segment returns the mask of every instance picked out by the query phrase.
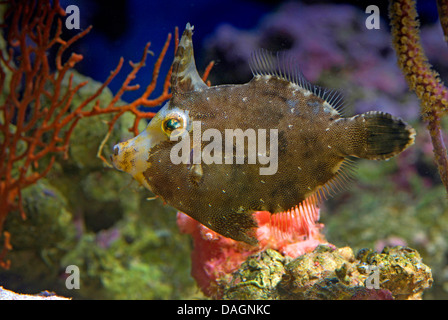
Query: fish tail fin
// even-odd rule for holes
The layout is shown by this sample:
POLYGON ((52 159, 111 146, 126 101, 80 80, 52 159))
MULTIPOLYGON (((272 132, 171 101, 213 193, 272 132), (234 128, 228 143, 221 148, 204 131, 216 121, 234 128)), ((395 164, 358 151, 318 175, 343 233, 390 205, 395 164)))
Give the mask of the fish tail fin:
POLYGON ((207 88, 207 86, 198 73, 195 63, 192 38, 194 26, 193 28, 188 22, 181 38, 173 61, 171 79, 171 88, 174 94, 180 92, 187 92, 207 88))
POLYGON ((349 118, 342 119, 349 121, 350 125, 343 125, 348 136, 347 151, 348 155, 373 160, 386 160, 400 153, 413 144, 416 133, 414 129, 401 119, 386 113, 376 111, 372 111, 349 118))

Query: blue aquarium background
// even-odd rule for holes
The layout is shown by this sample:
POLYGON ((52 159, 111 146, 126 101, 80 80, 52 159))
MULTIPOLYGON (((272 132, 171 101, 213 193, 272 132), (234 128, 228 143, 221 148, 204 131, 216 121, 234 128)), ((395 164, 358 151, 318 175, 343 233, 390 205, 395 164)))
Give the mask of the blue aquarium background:
MULTIPOLYGON (((81 30, 91 25, 94 29, 80 43, 75 44, 77 51, 86 57, 78 67, 80 72, 93 78, 98 81, 104 81, 122 56, 127 60, 139 61, 144 47, 147 42, 151 42, 150 50, 157 55, 163 47, 167 34, 174 32, 174 28, 179 26, 180 34, 188 21, 195 27, 194 36, 195 52, 198 68, 204 68, 209 61, 216 59, 219 67, 219 56, 208 53, 209 43, 214 41, 215 36, 222 29, 230 26, 242 32, 256 32, 267 18, 288 2, 306 5, 334 4, 345 5, 356 8, 362 12, 370 3, 366 1, 273 1, 268 0, 262 1, 251 0, 183 1, 168 0, 164 1, 123 0, 119 1, 75 1, 80 8, 81 30)), ((438 20, 436 4, 432 1, 418 1, 417 6, 422 24, 432 24, 438 20)), ((113 91, 118 90, 126 75, 126 71, 121 73, 109 86, 113 91)), ((325 14, 330 14, 334 20, 343 23, 344 16, 331 13, 331 6, 321 16, 317 15, 315 19, 323 19, 325 14)), ((387 19, 387 3, 378 4, 382 18, 387 19)), ((161 74, 165 74, 169 67, 173 53, 171 49, 161 74)), ((383 20, 380 28, 384 31, 389 30, 388 20, 383 20)), ((64 8, 75 2, 62 0, 61 4, 64 8)), ((138 97, 140 93, 136 92, 129 95, 130 99, 138 97)), ((151 72, 149 61, 146 76, 150 78, 151 72)), ((307 21, 297 23, 306 26, 307 21)), ((323 42, 332 40, 323 38, 323 42)), ((143 69, 141 77, 146 75, 143 69)))

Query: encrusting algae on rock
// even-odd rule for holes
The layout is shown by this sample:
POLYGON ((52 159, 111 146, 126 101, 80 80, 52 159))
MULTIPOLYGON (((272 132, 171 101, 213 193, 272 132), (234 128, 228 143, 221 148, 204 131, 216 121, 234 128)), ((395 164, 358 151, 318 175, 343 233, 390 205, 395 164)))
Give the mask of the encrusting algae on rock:
POLYGON ((250 64, 254 77, 248 84, 208 87, 198 75, 193 55, 192 36, 193 27, 187 24, 174 59, 171 80, 172 98, 156 115, 145 130, 138 136, 115 146, 112 160, 116 168, 127 172, 166 203, 185 213, 205 226, 226 237, 257 246, 257 223, 252 215, 258 211, 269 211, 273 218, 280 214, 291 215, 296 206, 316 208, 321 200, 344 188, 352 176, 352 158, 383 160, 393 157, 414 143, 415 130, 400 119, 386 113, 373 111, 351 117, 342 117, 342 100, 339 93, 310 84, 295 66, 293 61, 282 55, 261 51, 254 53, 250 64), (262 143, 267 141, 267 129, 269 129, 269 148, 262 143), (248 141, 248 150, 244 150, 244 140, 248 141))
POLYGON ((365 300, 420 299, 424 290, 430 288, 433 281, 430 268, 423 263, 418 253, 411 248, 398 246, 384 249, 382 253, 374 252, 368 249, 362 249, 355 255, 350 247, 336 248, 331 245, 319 245, 314 251, 304 254, 293 260, 282 255, 276 251, 269 249, 248 258, 233 275, 230 281, 221 283, 224 299, 309 299, 365 300))

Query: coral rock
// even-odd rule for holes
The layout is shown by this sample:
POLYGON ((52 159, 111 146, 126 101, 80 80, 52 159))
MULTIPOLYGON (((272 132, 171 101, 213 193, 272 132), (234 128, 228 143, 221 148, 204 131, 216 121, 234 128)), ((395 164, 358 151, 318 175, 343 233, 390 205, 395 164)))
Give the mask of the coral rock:
POLYGON ((331 245, 320 244, 314 251, 304 254, 293 260, 275 251, 270 249, 249 257, 233 275, 232 280, 225 285, 223 298, 228 299, 311 299, 364 300, 421 299, 424 290, 431 287, 432 281, 431 269, 423 263, 417 251, 407 247, 398 246, 384 249, 381 254, 368 249, 361 249, 355 257, 350 247, 336 248, 331 245))
POLYGON ((243 263, 237 272, 235 272, 230 284, 225 291, 223 298, 226 299, 272 299, 278 297, 277 288, 278 282, 280 282, 285 271, 284 263, 286 258, 276 251, 271 249, 267 249, 259 254, 252 256, 243 263))

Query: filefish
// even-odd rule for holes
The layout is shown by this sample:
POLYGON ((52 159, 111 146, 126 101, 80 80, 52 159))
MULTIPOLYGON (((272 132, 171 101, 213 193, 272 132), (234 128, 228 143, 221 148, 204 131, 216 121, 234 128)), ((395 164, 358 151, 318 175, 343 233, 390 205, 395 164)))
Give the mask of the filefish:
POLYGON ((224 236, 253 245, 257 244, 255 233, 257 225, 252 214, 257 211, 269 211, 272 215, 287 211, 301 204, 318 206, 320 202, 344 188, 353 177, 353 159, 387 160, 414 144, 415 130, 402 120, 387 113, 373 111, 348 117, 342 113, 343 101, 340 93, 314 85, 307 81, 296 65, 293 59, 284 54, 274 54, 262 49, 253 53, 250 62, 253 78, 247 84, 207 86, 198 74, 194 59, 192 38, 193 27, 187 23, 174 58, 171 80, 172 97, 151 120, 146 129, 134 138, 116 145, 113 150, 112 161, 116 169, 130 173, 135 179, 171 206, 183 212, 214 231, 224 236), (240 129, 249 146, 249 131, 259 133, 264 129, 265 141, 258 136, 259 149, 244 148, 244 157, 237 153, 240 146, 235 138, 227 145, 229 139, 220 138, 217 133, 224 134, 240 129), (179 141, 187 141, 190 149, 178 164, 173 161, 173 148, 177 148, 175 154, 181 153, 179 141), (223 161, 197 161, 197 155, 208 146, 214 151, 209 153, 215 159, 222 157, 223 161), (274 161, 271 174, 261 174, 260 169, 265 168, 269 157, 274 161), (206 138, 198 139, 194 132, 195 123, 200 134, 213 133, 206 138), (259 161, 250 161, 252 153, 256 151, 259 161), (268 131, 270 137, 268 149, 267 136, 268 131))

